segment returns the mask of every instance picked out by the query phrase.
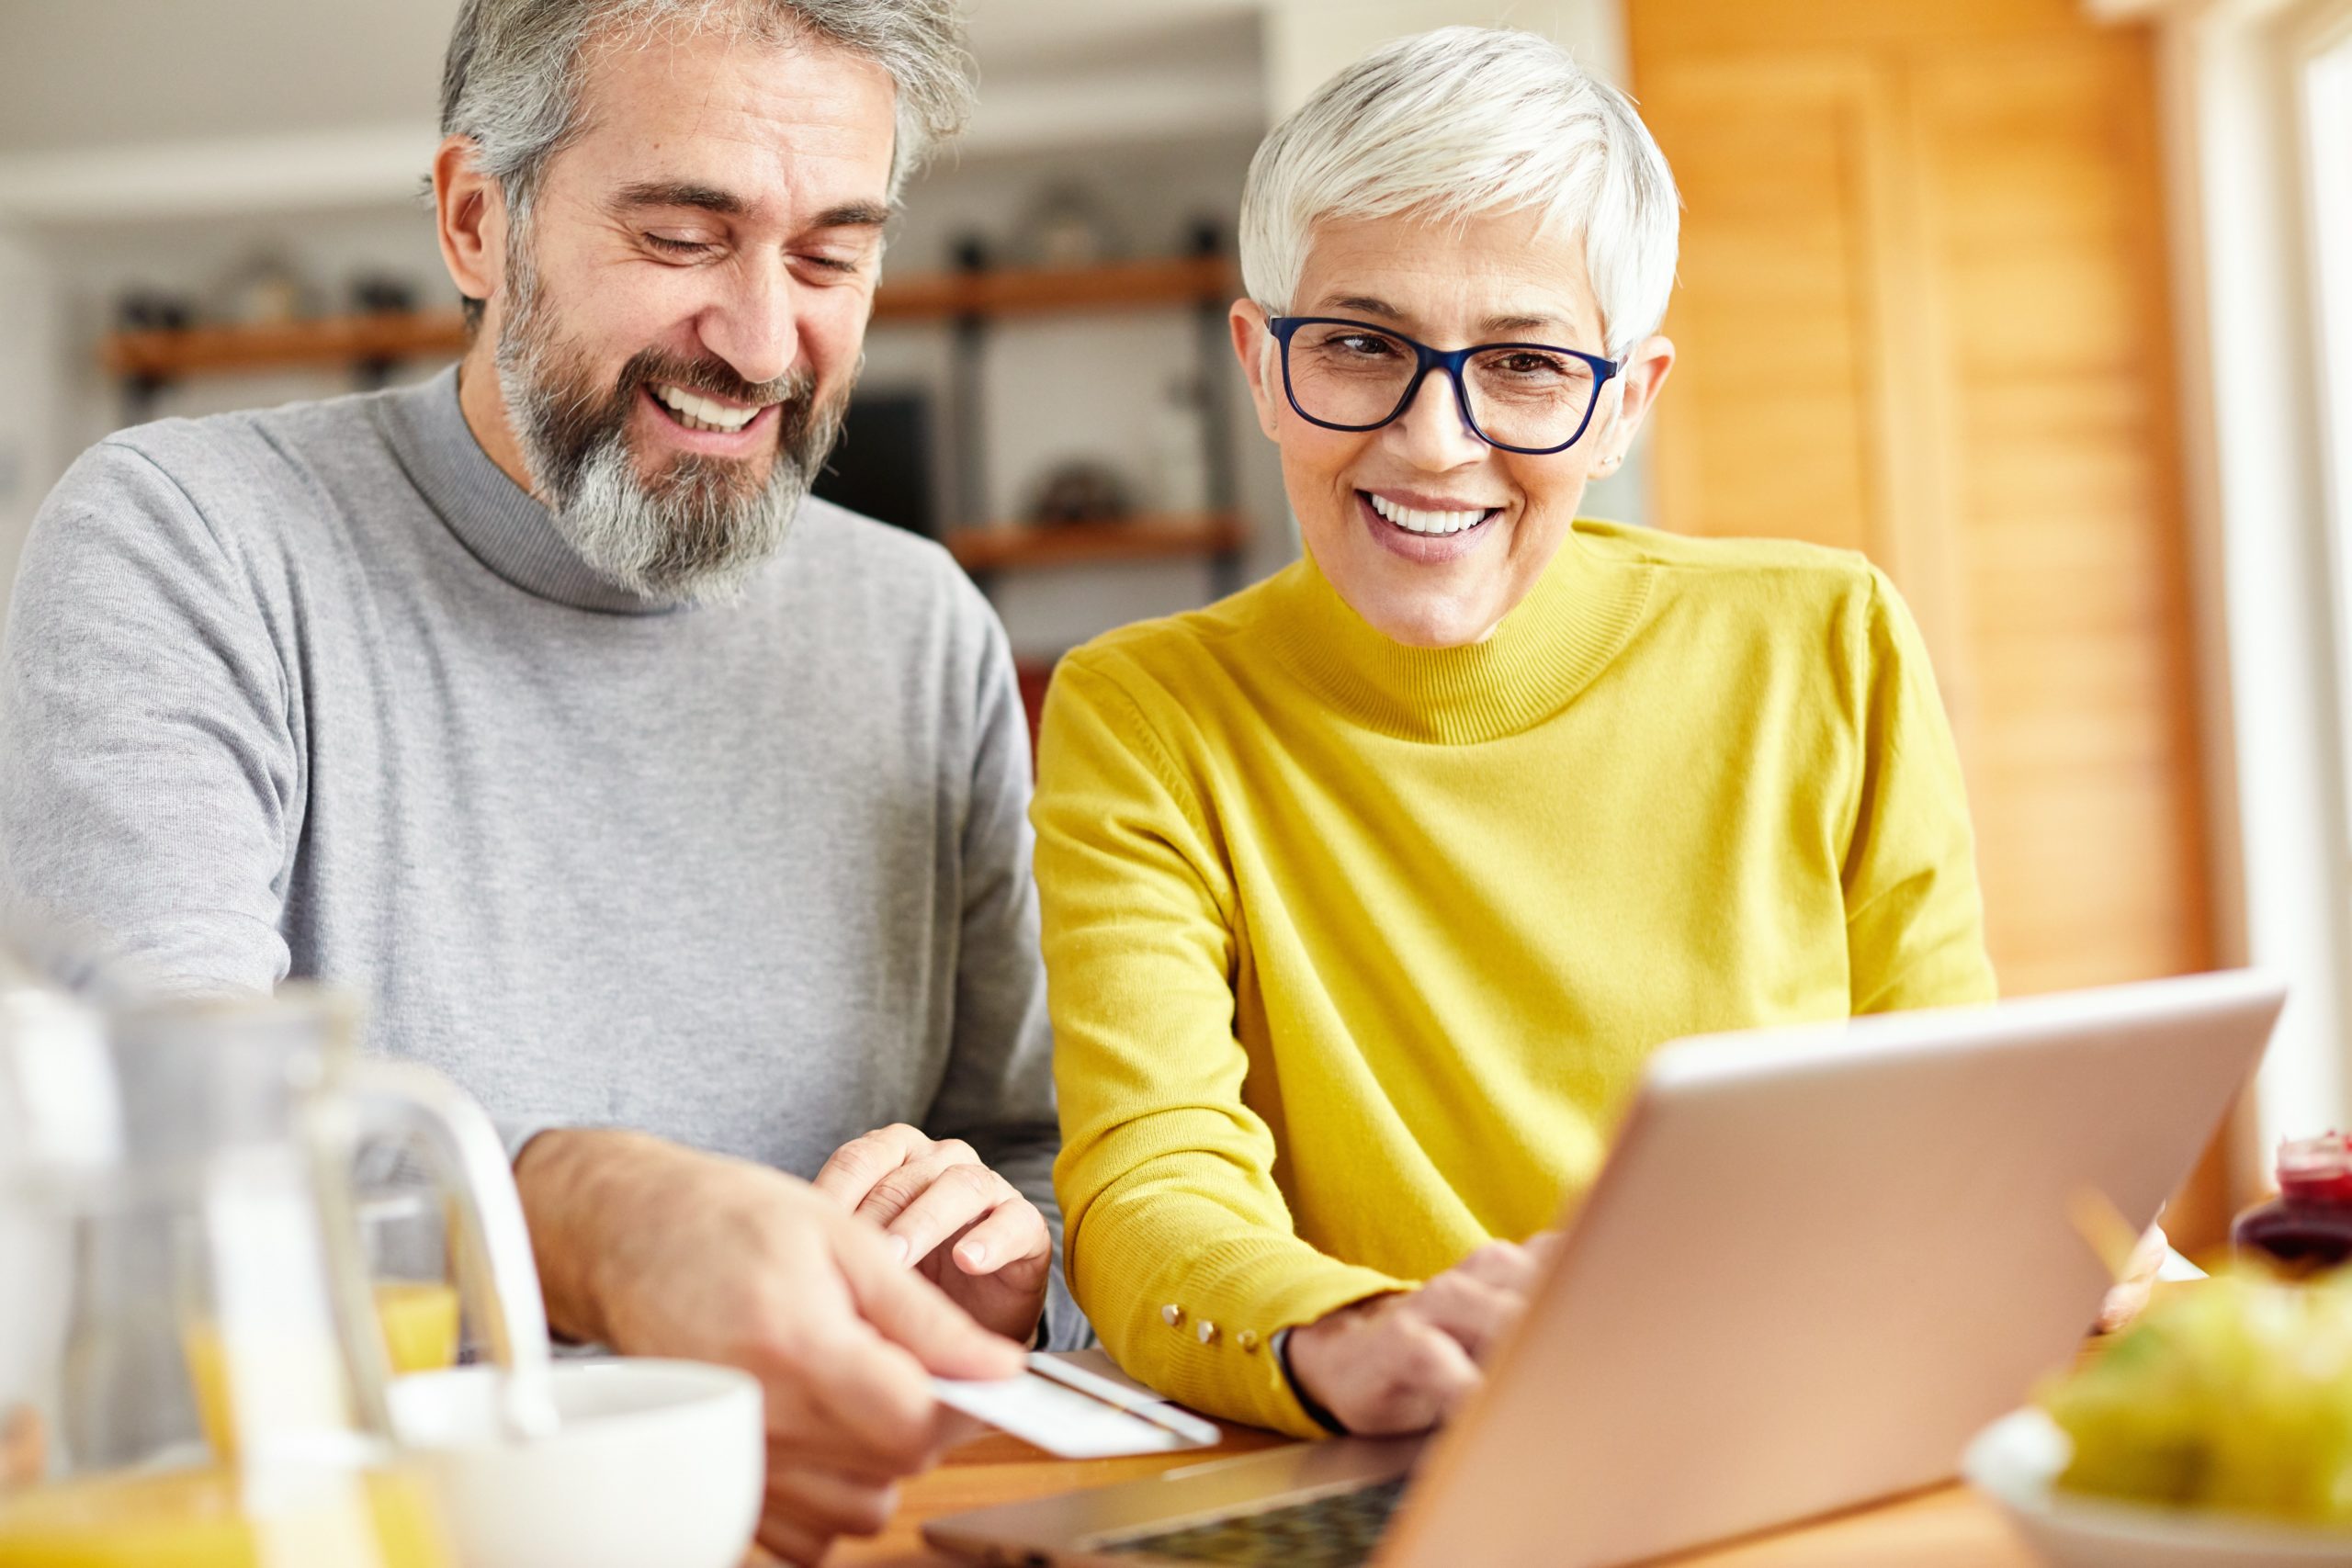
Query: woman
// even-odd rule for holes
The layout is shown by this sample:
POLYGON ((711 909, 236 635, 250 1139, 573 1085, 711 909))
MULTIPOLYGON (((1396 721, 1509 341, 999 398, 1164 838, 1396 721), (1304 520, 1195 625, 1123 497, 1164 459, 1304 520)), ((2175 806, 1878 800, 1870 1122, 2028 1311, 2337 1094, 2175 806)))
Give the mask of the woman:
POLYGON ((1106 1343, 1128 1371, 1198 1408, 1295 1433, 1409 1431, 1431 1425, 1476 1382, 1482 1353, 1520 1308, 1562 1198, 1589 1183, 1648 1050, 1694 1032, 1991 998, 1962 774, 1916 628, 1886 580, 1858 557, 1793 544, 1695 540, 1573 518, 1589 477, 1615 469, 1667 378, 1675 351, 1656 334, 1674 271, 1677 197, 1662 157, 1626 101, 1533 35, 1453 28, 1387 47, 1334 79, 1266 141, 1250 172, 1233 338, 1264 433, 1277 444, 1307 558, 1210 609, 1110 634, 1064 660, 1046 703, 1035 822, 1065 1145, 1057 1169, 1073 1288, 1106 1343))

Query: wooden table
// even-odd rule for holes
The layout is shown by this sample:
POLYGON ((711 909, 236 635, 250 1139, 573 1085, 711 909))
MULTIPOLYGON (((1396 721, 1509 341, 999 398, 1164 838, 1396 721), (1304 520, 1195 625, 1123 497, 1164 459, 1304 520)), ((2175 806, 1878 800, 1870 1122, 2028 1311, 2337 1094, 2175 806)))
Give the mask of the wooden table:
MULTIPOLYGON (((2037 1561, 2011 1533, 1993 1507, 1962 1486, 1952 1485, 1670 1560, 1676 1568, 2036 1568, 2037 1561)), ((1209 1457, 1198 1452, 1098 1461, 1059 1461, 1010 1437, 989 1435, 955 1450, 939 1469, 905 1485, 899 1513, 886 1534, 869 1541, 843 1541, 827 1560, 828 1568, 933 1568, 952 1561, 926 1550, 919 1536, 922 1521, 968 1509, 1141 1477, 1209 1457)), ((1222 1455, 1246 1452, 1283 1440, 1254 1429, 1229 1427, 1222 1455)))

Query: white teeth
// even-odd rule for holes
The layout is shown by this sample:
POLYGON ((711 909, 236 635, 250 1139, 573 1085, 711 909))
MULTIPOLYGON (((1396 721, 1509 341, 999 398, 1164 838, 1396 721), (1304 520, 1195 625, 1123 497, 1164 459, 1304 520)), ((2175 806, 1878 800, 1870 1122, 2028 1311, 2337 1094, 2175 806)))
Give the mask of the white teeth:
POLYGON ((1421 511, 1399 505, 1376 493, 1366 492, 1374 509, 1381 516, 1400 527, 1416 533, 1440 535, 1457 533, 1476 525, 1489 515, 1487 509, 1451 511, 1421 511))
POLYGON ((708 430, 730 433, 741 430, 760 412, 758 409, 737 409, 728 407, 673 386, 662 385, 656 388, 656 395, 689 429, 708 430))

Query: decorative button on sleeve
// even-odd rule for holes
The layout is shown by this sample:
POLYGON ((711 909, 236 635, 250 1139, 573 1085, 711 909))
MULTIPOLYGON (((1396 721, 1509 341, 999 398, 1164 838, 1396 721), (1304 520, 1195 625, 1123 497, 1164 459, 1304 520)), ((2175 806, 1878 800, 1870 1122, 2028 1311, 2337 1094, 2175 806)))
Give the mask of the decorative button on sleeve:
POLYGON ((1219 1337, 1219 1327, 1213 1322, 1204 1319, 1197 1324, 1195 1332, 1201 1345, 1206 1346, 1214 1344, 1219 1337))
POLYGON ((1160 1316, 1163 1323, 1172 1328, 1181 1327, 1184 1320, 1185 1314, 1182 1305, 1170 1303, 1160 1308, 1160 1316))

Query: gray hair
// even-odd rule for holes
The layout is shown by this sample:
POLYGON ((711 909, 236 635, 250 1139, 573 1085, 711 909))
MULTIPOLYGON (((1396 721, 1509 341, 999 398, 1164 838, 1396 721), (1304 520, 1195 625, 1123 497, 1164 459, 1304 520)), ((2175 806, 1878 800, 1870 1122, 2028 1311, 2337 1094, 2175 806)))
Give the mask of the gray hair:
MULTIPOLYGON (((551 156, 578 133, 583 56, 591 42, 641 39, 666 28, 688 31, 713 27, 768 44, 812 39, 872 61, 890 75, 896 89, 896 130, 888 190, 892 198, 928 154, 962 130, 974 97, 972 66, 955 0, 465 0, 450 36, 442 81, 441 133, 472 139, 477 169, 498 183, 516 223, 526 222, 537 185, 551 156)), ((468 300, 469 321, 479 321, 481 302, 468 300)))
POLYGON ((1245 284, 1252 299, 1275 314, 1290 310, 1316 225, 1328 220, 1377 219, 1409 213, 1457 220, 1486 212, 1537 209, 1561 234, 1579 234, 1611 355, 1620 358, 1657 329, 1665 313, 1676 266, 1679 201, 1665 158, 1624 95, 1582 70, 1561 46, 1531 32, 1456 26, 1389 43, 1337 74, 1269 135, 1251 161, 1238 236, 1245 284))

